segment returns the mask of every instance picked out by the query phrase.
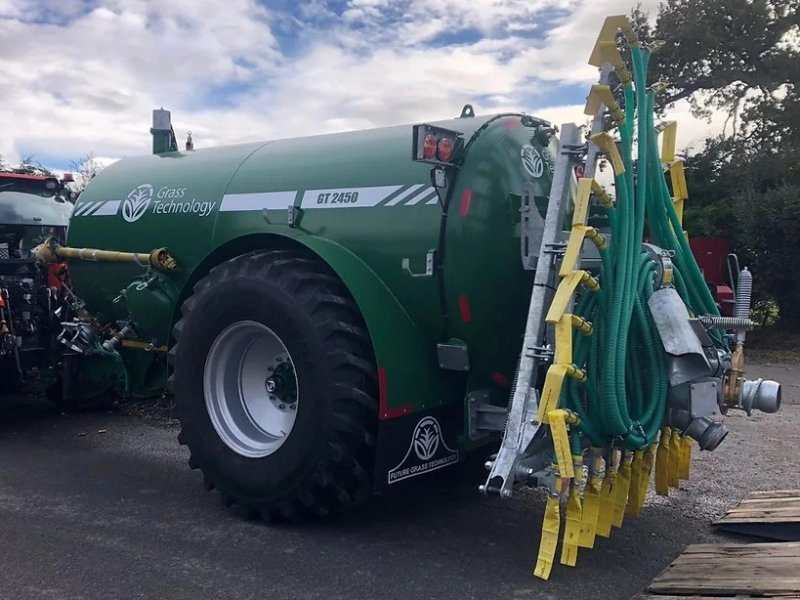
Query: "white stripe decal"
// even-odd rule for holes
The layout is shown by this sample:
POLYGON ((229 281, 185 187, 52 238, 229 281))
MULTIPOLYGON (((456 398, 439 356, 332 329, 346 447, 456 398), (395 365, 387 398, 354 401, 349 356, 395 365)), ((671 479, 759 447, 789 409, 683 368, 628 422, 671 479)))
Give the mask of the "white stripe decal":
POLYGON ((255 211, 265 209, 286 209, 294 204, 297 191, 282 191, 278 192, 271 192, 228 194, 224 195, 219 211, 226 212, 255 211))
POLYGON ((316 208, 338 208, 373 207, 393 193, 401 189, 402 185, 388 186, 308 190, 304 193, 301 205, 305 209, 316 208))
POLYGON ((422 200, 430 194, 433 190, 435 189, 431 187, 427 187, 417 194, 406 203, 406 205, 413 205, 422 200))
POLYGON ((122 202, 117 200, 106 202, 96 210, 90 214, 92 216, 108 216, 116 214, 121 203, 122 202))
POLYGON ((438 196, 439 195, 435 196, 425 203, 427 205, 429 205, 438 203, 439 198, 438 197, 438 196))
POLYGON ((413 186, 390 201, 384 205, 387 206, 392 206, 403 200, 408 197, 417 193, 419 189, 425 186, 425 184, 418 184, 413 186))
POLYGON ((88 202, 82 206, 74 212, 74 216, 79 216, 85 213, 90 208, 96 205, 96 203, 94 202, 88 202))

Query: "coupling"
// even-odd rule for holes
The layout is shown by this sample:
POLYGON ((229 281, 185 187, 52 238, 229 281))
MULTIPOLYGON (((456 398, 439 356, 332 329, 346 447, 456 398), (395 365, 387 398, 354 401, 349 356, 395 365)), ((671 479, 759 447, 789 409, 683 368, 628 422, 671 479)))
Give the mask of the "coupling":
POLYGON ((760 378, 756 380, 749 380, 745 379, 742 383, 742 389, 740 401, 738 408, 745 411, 749 417, 754 409, 767 413, 776 413, 780 408, 782 391, 781 384, 772 380, 765 380, 760 378))
POLYGON ((715 450, 728 434, 727 428, 720 422, 713 420, 710 416, 718 413, 722 394, 722 383, 718 378, 710 377, 704 377, 669 388, 667 424, 680 431, 681 435, 690 437, 697 441, 702 450, 715 450))
POLYGON ((712 419, 708 416, 704 416, 692 417, 692 414, 688 411, 672 408, 668 410, 668 425, 679 430, 682 436, 688 436, 695 440, 702 450, 713 451, 718 447, 728 434, 729 432, 723 423, 712 419))

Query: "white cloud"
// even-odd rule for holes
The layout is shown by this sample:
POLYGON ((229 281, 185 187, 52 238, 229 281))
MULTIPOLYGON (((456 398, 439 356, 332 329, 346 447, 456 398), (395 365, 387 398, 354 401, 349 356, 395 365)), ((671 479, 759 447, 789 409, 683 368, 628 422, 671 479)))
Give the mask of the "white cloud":
MULTIPOLYGON (((151 109, 162 106, 172 110, 175 128, 182 142, 187 130, 193 131, 196 147, 354 129, 457 116, 463 104, 472 102, 480 114, 498 110, 520 110, 559 122, 583 120, 581 98, 569 98, 553 108, 552 95, 559 84, 591 85, 597 74, 586 62, 604 17, 628 12, 632 3, 609 0, 579 3, 575 0, 353 0, 339 17, 322 0, 304 1, 295 15, 274 9, 275 2, 251 0, 107 0, 90 12, 81 14, 78 0, 0 0, 0 68, 5 75, 0 97, 0 154, 14 159, 24 151, 71 160, 89 152, 110 157, 148 153, 151 109), (467 29, 481 31, 482 39, 447 45, 429 45, 432 41, 467 29), (287 30, 292 38, 282 47, 287 30)), ((700 139, 720 126, 717 119, 710 127, 691 118, 686 107, 674 111, 681 123, 679 143, 700 139)), ((656 0, 646 0, 644 8, 655 9, 656 0)))

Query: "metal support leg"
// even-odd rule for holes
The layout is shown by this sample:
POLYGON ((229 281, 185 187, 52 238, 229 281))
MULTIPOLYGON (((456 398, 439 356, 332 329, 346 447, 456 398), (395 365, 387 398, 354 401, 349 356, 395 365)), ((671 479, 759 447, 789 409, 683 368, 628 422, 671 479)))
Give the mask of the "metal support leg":
POLYGON ((534 280, 520 360, 510 403, 507 423, 499 452, 492 464, 486 484, 479 488, 481 492, 509 497, 513 492, 513 486, 519 474, 521 460, 525 458, 541 425, 535 419, 538 408, 538 393, 534 386, 538 368, 546 362, 541 347, 545 324, 544 320, 552 292, 549 288, 555 271, 555 263, 552 251, 562 228, 570 190, 570 183, 583 146, 580 136, 580 129, 574 124, 562 125, 559 154, 554 170, 551 190, 534 280))

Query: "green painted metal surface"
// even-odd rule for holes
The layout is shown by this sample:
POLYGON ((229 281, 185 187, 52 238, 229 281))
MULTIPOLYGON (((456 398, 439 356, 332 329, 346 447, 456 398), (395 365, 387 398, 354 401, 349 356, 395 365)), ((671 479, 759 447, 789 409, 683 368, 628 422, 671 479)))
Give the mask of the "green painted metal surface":
MULTIPOLYGON (((80 198, 68 231, 68 245, 140 252, 166 245, 181 266, 169 275, 182 300, 190 294, 192 285, 216 264, 239 253, 282 244, 300 244, 314 251, 336 271, 348 287, 364 315, 386 383, 381 414, 385 417, 462 400, 467 389, 483 388, 513 377, 532 276, 521 268, 519 210, 523 183, 532 182, 539 206, 546 206, 555 144, 544 149, 535 133, 540 122, 514 114, 440 121, 436 125, 462 132, 466 147, 462 165, 441 197, 430 184, 430 166, 411 160, 412 125, 133 158, 116 162, 95 178, 80 198), (435 344, 457 336, 468 344, 472 369, 467 382, 463 374, 439 369, 435 344), (401 267, 405 258, 414 273, 424 272, 427 253, 438 249, 444 276, 414 277, 401 267), (441 205, 448 205, 446 220, 441 205)), ((125 319, 123 304, 111 301, 142 272, 137 266, 75 262, 70 265, 77 292, 102 319, 125 319)), ((179 301, 168 312, 162 308, 147 317, 147 341, 169 344, 171 323, 178 315, 179 301)))

